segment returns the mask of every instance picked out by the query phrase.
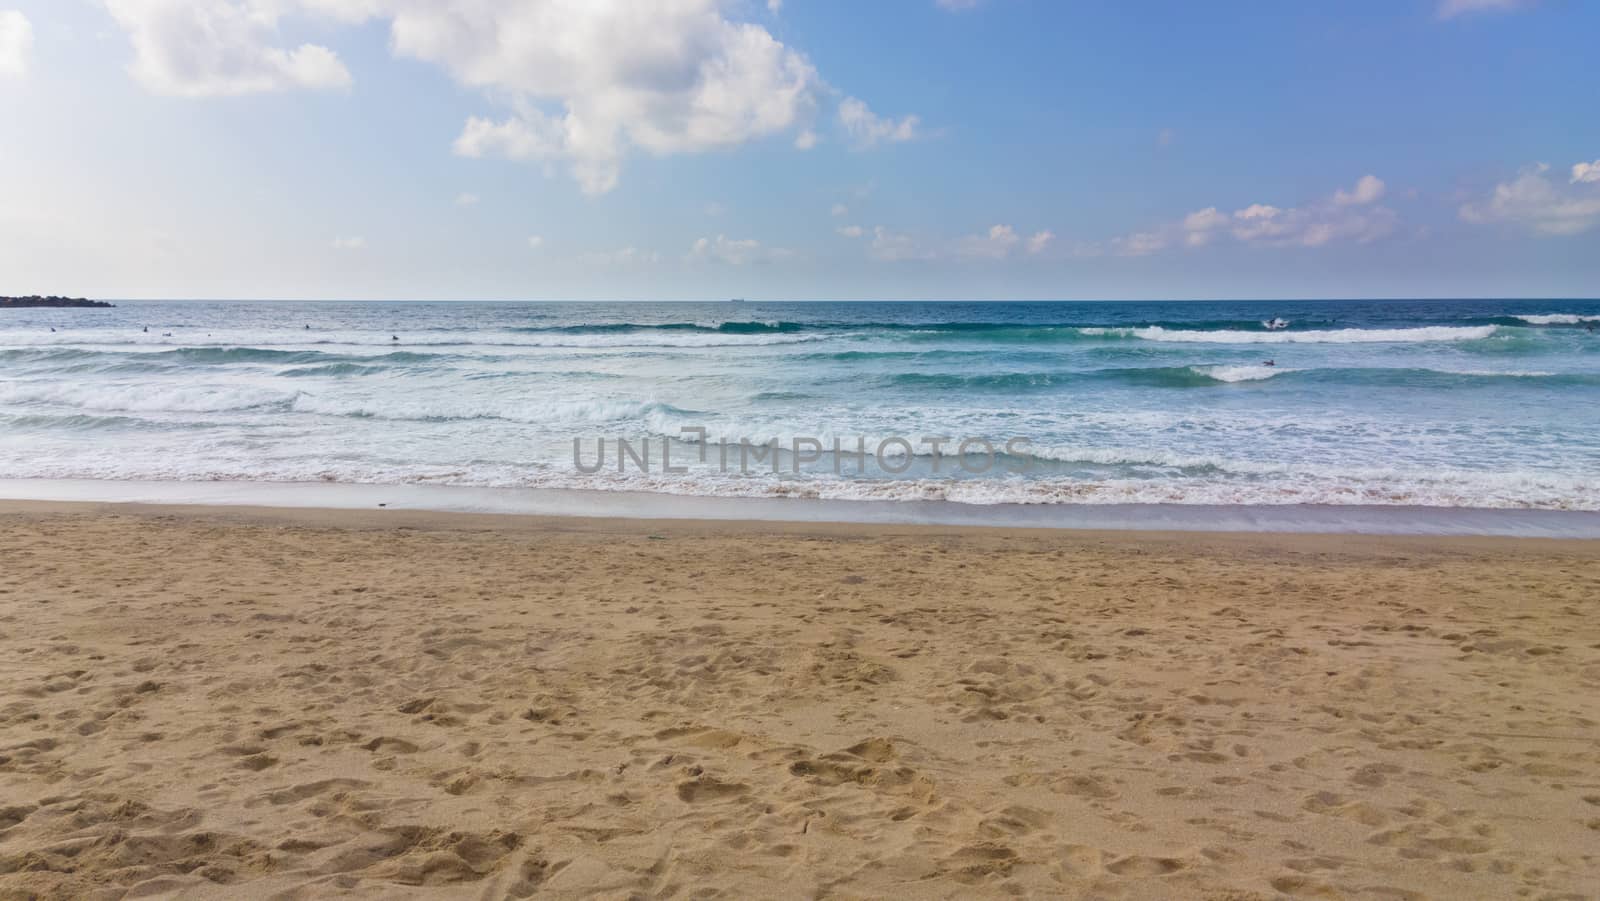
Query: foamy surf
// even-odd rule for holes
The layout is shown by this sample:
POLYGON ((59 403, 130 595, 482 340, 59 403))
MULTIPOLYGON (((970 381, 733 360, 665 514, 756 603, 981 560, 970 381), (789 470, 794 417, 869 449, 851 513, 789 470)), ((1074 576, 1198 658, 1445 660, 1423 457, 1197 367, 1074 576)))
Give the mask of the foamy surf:
POLYGON ((1515 318, 1534 325, 1575 325, 1585 323, 1600 323, 1600 315, 1554 314, 1537 314, 1531 315, 1517 314, 1515 318))
POLYGON ((1580 325, 1600 316, 1600 304, 1559 306, 1532 315, 1499 302, 1293 303, 1141 304, 755 304, 730 317, 727 305, 256 304, 130 303, 99 312, 13 311, 0 319, 0 478, 274 482, 633 492, 692 498, 946 503, 970 507, 1297 505, 1600 510, 1600 416, 1589 411, 1600 380, 1600 344, 1580 325), (998 451, 992 471, 951 473, 951 449, 966 438, 991 441, 998 451), (795 439, 875 450, 866 466, 836 474, 832 451, 813 458, 792 450, 795 439), (742 441, 781 447, 762 471, 719 471, 722 455, 738 456, 742 441), (658 459, 647 471, 619 462, 619 440, 658 459), (612 448, 598 472, 575 469, 575 445, 590 464, 598 441, 612 448), (665 441, 677 448, 671 472, 658 463, 665 441), (951 440, 941 454, 918 442, 941 435, 951 440))
POLYGON ((1146 341, 1223 344, 1315 344, 1414 343, 1474 341, 1493 337, 1497 332, 1498 326, 1479 326, 1459 327, 1443 326, 1391 329, 1365 329, 1353 328, 1330 330, 1286 331, 1282 330, 1255 332, 1232 330, 1198 331, 1157 327, 1110 330, 1101 333, 1123 334, 1146 341))
POLYGON ((1220 382, 1233 383, 1265 380, 1285 373, 1300 371, 1292 368, 1261 365, 1235 365, 1233 366, 1215 366, 1189 367, 1192 371, 1220 382))

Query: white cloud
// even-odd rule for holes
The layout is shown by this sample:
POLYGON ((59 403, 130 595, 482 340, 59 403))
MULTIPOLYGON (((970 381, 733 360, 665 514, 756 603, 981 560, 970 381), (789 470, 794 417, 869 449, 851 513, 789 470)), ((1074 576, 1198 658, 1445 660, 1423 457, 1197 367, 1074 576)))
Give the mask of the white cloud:
POLYGON ((1079 252, 1089 255, 1145 256, 1179 245, 1195 248, 1207 246, 1219 237, 1230 237, 1241 243, 1263 246, 1317 247, 1340 241, 1366 243, 1390 235, 1399 221, 1393 210, 1376 205, 1384 192, 1384 182, 1373 175, 1363 176, 1351 190, 1338 189, 1331 197, 1299 207, 1283 208, 1268 204, 1254 203, 1228 214, 1213 206, 1191 212, 1178 222, 1112 239, 1103 245, 1090 245, 1079 252))
POLYGON ((1353 191, 1347 192, 1342 189, 1335 192, 1334 199, 1335 204, 1344 206, 1353 205, 1365 205, 1373 203, 1382 197, 1385 191, 1385 183, 1380 179, 1370 174, 1360 177, 1353 191))
POLYGON ((909 236, 892 232, 881 226, 873 228, 873 237, 869 247, 869 255, 875 260, 887 262, 895 262, 916 259, 932 259, 936 255, 930 251, 923 249, 916 240, 909 236))
POLYGON ((1285 210, 1266 204, 1253 204, 1248 207, 1234 212, 1232 232, 1235 237, 1242 241, 1281 242, 1292 236, 1296 227, 1291 221, 1291 216, 1285 215, 1285 210))
POLYGON ((392 13, 392 41, 397 54, 439 64, 461 82, 512 98, 513 114, 502 120, 472 117, 455 146, 460 155, 566 161, 585 192, 601 193, 615 187, 626 150, 634 147, 656 155, 699 152, 730 147, 792 128, 814 108, 818 77, 810 62, 759 26, 724 19, 718 0, 683 0, 653 4, 596 3, 585 0, 460 0, 422 4, 412 0, 374 0, 403 6, 392 13))
POLYGON ((840 103, 838 111, 839 118, 847 133, 858 147, 870 147, 882 142, 898 142, 911 140, 919 136, 920 118, 914 115, 909 115, 898 120, 880 117, 872 112, 865 102, 850 96, 840 103))
POLYGON ((1020 239, 1011 225, 998 224, 991 227, 986 234, 969 236, 959 239, 955 244, 955 252, 960 256, 971 258, 1004 259, 1020 239))
POLYGON ((1053 232, 1043 229, 1024 240, 1010 224, 996 224, 983 233, 954 239, 926 243, 908 235, 894 232, 882 226, 875 227, 870 232, 857 225, 842 226, 835 229, 837 234, 850 239, 872 238, 867 246, 869 257, 879 261, 930 260, 944 258, 975 260, 1001 260, 1011 258, 1015 250, 1022 248, 1029 254, 1043 253, 1056 238, 1053 232))
POLYGON ((835 203, 831 209, 831 215, 835 217, 841 217, 849 214, 849 207, 842 203, 835 203))
POLYGON ((1192 247, 1202 246, 1210 242, 1214 234, 1227 225, 1230 220, 1228 216, 1220 212, 1214 207, 1207 208, 1191 213, 1183 219, 1182 227, 1185 243, 1192 247))
POLYGON ((329 48, 308 43, 292 48, 272 46, 283 8, 293 4, 291 0, 103 0, 112 17, 128 32, 136 55, 129 71, 146 89, 158 94, 193 97, 240 95, 296 88, 338 89, 350 86, 351 74, 329 48))
POLYGON ((1436 14, 1439 19, 1449 19, 1465 14, 1483 12, 1505 12, 1532 5, 1533 0, 1439 0, 1436 9, 1436 14))
POLYGON ((794 253, 786 249, 765 247, 756 239, 730 239, 720 234, 713 238, 701 238, 694 242, 689 253, 689 261, 709 261, 725 263, 731 265, 742 265, 754 263, 768 263, 792 257, 794 253))
POLYGON ((1110 243, 1110 251, 1113 255, 1134 257, 1150 255, 1166 248, 1169 242, 1165 234, 1158 232, 1138 232, 1112 239, 1110 243))
POLYGON ((340 250, 358 250, 365 249, 367 245, 365 238, 358 236, 352 236, 348 237, 335 237, 332 242, 332 248, 340 250))
POLYGON ((477 194, 464 192, 458 195, 455 202, 459 206, 465 207, 477 205, 481 199, 477 194))
MULTIPOLYGON (((728 17, 745 6, 722 0, 660 0, 648 3, 598 2, 594 0, 101 0, 129 35, 136 53, 131 71, 149 90, 194 97, 349 85, 350 73, 328 47, 284 41, 278 29, 300 24, 385 22, 392 54, 432 64, 502 108, 468 118, 453 148, 467 157, 498 156, 567 168, 585 191, 599 194, 616 187, 625 158, 636 150, 659 156, 720 150, 797 129, 794 146, 806 150, 820 141, 810 126, 827 88, 806 56, 776 39, 764 26, 728 17)), ((857 100, 848 119, 863 143, 903 139, 916 131, 915 119, 879 120, 857 100)))
POLYGON ((937 6, 942 9, 949 11, 955 12, 973 9, 980 4, 983 0, 935 0, 937 6))
POLYGON ((1462 220, 1476 224, 1508 223, 1531 229, 1535 234, 1555 236, 1570 235, 1586 231, 1600 222, 1600 177, 1592 176, 1593 164, 1581 163, 1573 167, 1571 180, 1565 185, 1559 185, 1546 177, 1550 166, 1543 164, 1522 171, 1514 181, 1498 184, 1490 195, 1483 201, 1464 204, 1458 212, 1462 220))
POLYGON ((1592 162, 1581 162, 1574 164, 1571 168, 1571 175, 1570 184, 1600 182, 1600 158, 1592 162))
POLYGON ((1230 230, 1233 237, 1242 242, 1273 246, 1317 247, 1338 241, 1367 243, 1392 234, 1398 219, 1390 209, 1370 205, 1373 201, 1350 201, 1351 194, 1340 191, 1335 194, 1332 203, 1315 203, 1303 207, 1282 209, 1268 205, 1256 204, 1234 212, 1230 230))
POLYGON ((34 39, 31 23, 22 12, 14 10, 0 10, 0 77, 21 77, 27 74, 34 39))
POLYGON ((528 238, 527 241, 529 247, 536 250, 543 247, 545 240, 541 235, 533 235, 528 238))
POLYGON ((477 116, 471 116, 453 145, 454 153, 466 157, 502 157, 515 160, 543 160, 570 159, 571 175, 586 193, 599 194, 608 192, 617 186, 620 176, 621 148, 614 141, 614 136, 580 150, 567 137, 568 128, 581 131, 577 123, 556 121, 535 109, 529 109, 520 116, 500 122, 477 116))
POLYGON ((780 13, 783 5, 783 0, 767 0, 766 7, 771 14, 776 15, 780 13))

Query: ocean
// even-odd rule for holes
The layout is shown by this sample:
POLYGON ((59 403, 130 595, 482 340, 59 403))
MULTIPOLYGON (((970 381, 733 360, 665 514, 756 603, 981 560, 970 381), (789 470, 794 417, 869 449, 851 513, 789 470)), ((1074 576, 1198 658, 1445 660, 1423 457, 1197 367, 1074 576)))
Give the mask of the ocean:
POLYGON ((691 496, 954 502, 967 505, 1336 505, 1600 511, 1600 301, 1385 300, 1381 301, 998 303, 724 303, 121 302, 114 310, 28 309, 0 311, 0 479, 359 484, 585 489, 691 496))

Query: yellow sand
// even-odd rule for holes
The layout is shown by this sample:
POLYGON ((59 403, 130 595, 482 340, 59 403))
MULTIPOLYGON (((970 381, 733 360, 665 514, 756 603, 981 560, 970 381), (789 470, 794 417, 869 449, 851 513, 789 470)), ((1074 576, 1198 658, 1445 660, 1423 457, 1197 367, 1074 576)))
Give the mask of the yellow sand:
POLYGON ((9 503, 0 505, 0 896, 387 897, 856 897, 1539 898, 1591 896, 1600 884, 1600 543, 1538 541, 1133 534, 558 520, 361 512, 212 511, 9 503))

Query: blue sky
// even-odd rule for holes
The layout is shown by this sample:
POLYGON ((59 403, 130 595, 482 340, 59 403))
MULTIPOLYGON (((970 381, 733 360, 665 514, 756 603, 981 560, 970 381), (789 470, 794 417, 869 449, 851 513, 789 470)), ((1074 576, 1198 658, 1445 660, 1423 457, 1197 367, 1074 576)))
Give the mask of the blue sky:
POLYGON ((1016 0, 727 0, 0 0, 0 293, 53 292, 115 297, 606 299, 973 299, 1600 295, 1600 121, 1593 98, 1600 5, 1568 0, 1388 0, 1384 2, 1099 3, 1016 0))

